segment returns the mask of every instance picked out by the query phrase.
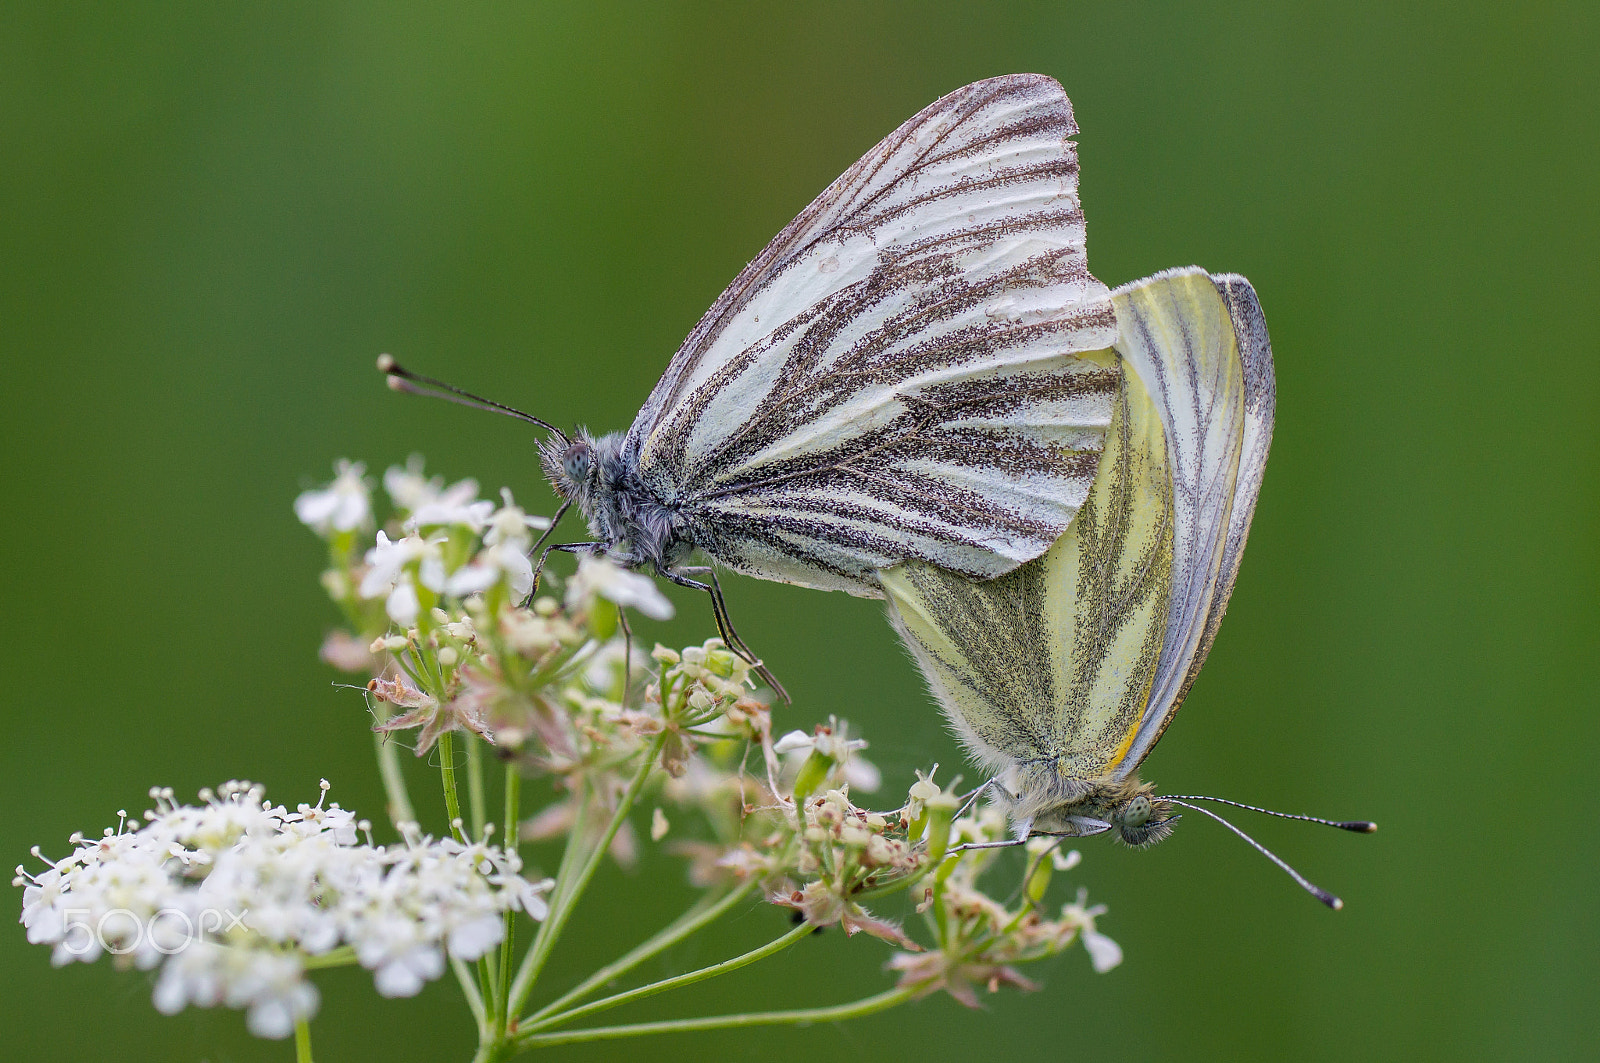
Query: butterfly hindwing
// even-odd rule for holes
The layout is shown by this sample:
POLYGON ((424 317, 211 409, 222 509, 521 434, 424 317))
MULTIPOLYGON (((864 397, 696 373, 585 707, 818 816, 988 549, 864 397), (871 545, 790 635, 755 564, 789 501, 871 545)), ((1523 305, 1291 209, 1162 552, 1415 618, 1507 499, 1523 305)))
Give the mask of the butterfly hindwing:
POLYGON ((1042 557, 996 579, 980 583, 917 561, 880 574, 894 621, 968 749, 1016 792, 1028 790, 1027 776, 1035 771, 1060 777, 1093 778, 1107 773, 1124 754, 1141 720, 1161 649, 1172 571, 1172 496, 1161 418, 1138 376, 1125 374, 1101 464, 1086 502, 1065 534, 1042 557))
POLYGON ((1175 715, 1209 652, 1233 586, 1259 489, 1271 433, 1274 393, 1272 358, 1264 320, 1253 290, 1242 276, 1213 277, 1196 267, 1168 271, 1117 289, 1114 295, 1120 325, 1116 349, 1131 370, 1150 382, 1167 436, 1175 515, 1173 585, 1161 655, 1144 716, 1116 775, 1123 778, 1135 771, 1175 715))
POLYGON ((1116 329, 1108 292, 1087 270, 1071 105, 1057 83, 1038 75, 1011 75, 967 86, 923 109, 831 185, 742 272, 686 340, 628 433, 626 443, 647 486, 693 525, 697 545, 724 564, 765 578, 877 596, 873 570, 915 557, 979 579, 998 575, 1043 552, 1063 531, 1090 488, 1117 380, 1109 360, 1078 357, 1110 346, 1116 329))
POLYGON ((1242 278, 1188 269, 1168 271, 1113 292, 1120 329, 1115 348, 1124 382, 1102 460, 1086 502, 1065 534, 1042 556, 997 579, 981 583, 926 563, 909 563, 880 573, 894 622, 963 741, 1017 798, 1012 814, 1023 823, 1110 780, 1128 779, 1171 720, 1215 637, 1238 567, 1270 441, 1273 399, 1272 355, 1254 292, 1242 278))

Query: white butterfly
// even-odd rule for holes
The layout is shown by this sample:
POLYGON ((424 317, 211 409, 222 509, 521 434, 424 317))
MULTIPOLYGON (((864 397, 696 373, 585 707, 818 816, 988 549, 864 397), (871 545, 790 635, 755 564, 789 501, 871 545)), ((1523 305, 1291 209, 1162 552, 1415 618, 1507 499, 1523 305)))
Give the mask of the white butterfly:
POLYGON ((979 583, 917 561, 881 573, 894 621, 961 739, 1009 795, 1016 830, 1082 836, 1115 828, 1130 845, 1152 844, 1170 833, 1171 806, 1134 774, 1179 707, 1210 649, 1230 597, 1260 485, 1272 429, 1275 379, 1266 329, 1254 291, 1244 279, 1191 269, 1168 271, 1113 292, 1120 328, 1115 345, 1124 380, 1105 453, 1088 499, 1070 529, 1045 555, 1000 578, 979 583))
MULTIPOLYGON (((1117 383, 1114 361, 1104 354, 1117 329, 1108 291, 1087 270, 1071 105, 1057 82, 1039 75, 1010 75, 968 85, 923 109, 838 178, 735 279, 687 338, 627 432, 595 437, 581 430, 570 437, 539 420, 557 437, 541 446, 542 463, 556 491, 587 518, 595 542, 555 548, 603 550, 615 560, 711 592, 724 639, 741 651, 714 584, 694 581, 684 563, 695 550, 736 571, 790 583, 881 598, 875 571, 914 559, 976 579, 992 579, 1041 554, 1064 532, 1092 483, 1117 383)), ((410 374, 387 362, 395 384, 436 382, 410 374)))

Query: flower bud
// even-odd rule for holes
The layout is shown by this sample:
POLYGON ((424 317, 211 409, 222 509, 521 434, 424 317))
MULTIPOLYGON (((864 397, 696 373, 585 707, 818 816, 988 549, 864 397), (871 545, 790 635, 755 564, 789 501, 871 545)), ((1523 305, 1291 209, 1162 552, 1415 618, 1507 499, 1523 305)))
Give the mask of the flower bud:
POLYGON ((941 791, 939 795, 926 802, 926 818, 925 833, 930 864, 936 867, 948 851, 953 818, 959 804, 955 794, 949 791, 941 791))
POLYGON ((832 757, 814 748, 802 764, 794 785, 793 792, 797 807, 809 797, 827 778, 836 762, 832 757))
POLYGON ((1031 901, 1037 903, 1041 901, 1048 889, 1054 870, 1053 862, 1050 858, 1057 846, 1057 842, 1046 840, 1035 840, 1028 843, 1026 848, 1030 861, 1030 872, 1024 887, 1024 894, 1031 901))

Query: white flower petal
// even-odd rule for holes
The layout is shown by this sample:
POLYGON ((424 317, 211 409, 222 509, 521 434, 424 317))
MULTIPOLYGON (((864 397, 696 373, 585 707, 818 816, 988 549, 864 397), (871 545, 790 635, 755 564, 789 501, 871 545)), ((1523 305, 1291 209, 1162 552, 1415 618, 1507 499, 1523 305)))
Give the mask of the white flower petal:
POLYGON ((881 771, 873 764, 862 756, 852 756, 843 766, 841 774, 842 780, 854 790, 870 793, 875 792, 880 788, 882 781, 881 771))
POLYGON ((774 744, 774 751, 780 754, 785 754, 802 750, 809 751, 813 748, 814 738, 812 734, 799 730, 794 730, 780 737, 774 744))
POLYGON ((420 604, 415 587, 408 581, 396 586, 389 596, 385 604, 385 611, 393 621, 402 627, 409 627, 415 623, 420 611, 420 604))
POLYGON ((448 949, 452 956, 469 961, 478 959, 499 944, 504 935, 504 922, 502 917, 496 914, 475 919, 452 930, 448 939, 448 949))
POLYGON ((1123 959, 1122 949, 1115 941, 1090 927, 1085 927, 1081 932, 1083 944, 1090 957, 1093 968, 1097 973, 1106 973, 1119 965, 1123 959))

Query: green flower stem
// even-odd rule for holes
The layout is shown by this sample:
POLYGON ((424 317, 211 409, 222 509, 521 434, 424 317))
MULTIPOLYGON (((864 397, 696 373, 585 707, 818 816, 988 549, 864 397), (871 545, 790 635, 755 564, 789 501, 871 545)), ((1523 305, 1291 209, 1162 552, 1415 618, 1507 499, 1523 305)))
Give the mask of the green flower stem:
POLYGON ((483 743, 470 734, 464 738, 467 749, 468 789, 471 835, 475 839, 482 838, 487 815, 483 761, 483 743))
MULTIPOLYGON (((634 776, 623 793, 606 829, 569 885, 565 865, 558 876, 549 914, 540 925, 532 945, 525 956, 514 980, 508 1000, 508 1013, 515 1014, 523 1007, 532 988, 565 924, 641 791, 669 733, 664 729, 650 744, 634 776)), ((583 835, 575 828, 568 852, 576 848, 583 835)))
MULTIPOLYGON (((503 941, 498 951, 499 965, 496 987, 497 1038, 504 1039, 511 1011, 507 1004, 513 973, 513 957, 515 945, 515 912, 509 909, 505 912, 503 941)), ((521 774, 515 761, 508 761, 506 765, 504 787, 503 848, 509 855, 519 852, 521 774)))
POLYGON ((518 1041, 523 1040, 525 1028, 529 1034, 536 1030, 568 1022, 581 1016, 588 1015, 676 988, 708 980, 731 972, 780 952, 812 933, 817 928, 802 923, 783 935, 758 948, 720 963, 610 996, 552 1016, 535 1026, 525 1027, 519 1023, 518 1041))
POLYGON ((497 1031, 501 1018, 501 1000, 497 978, 497 966, 492 960, 489 954, 477 959, 473 965, 476 975, 480 998, 484 1001, 485 1016, 480 1022, 480 1037, 489 1037, 497 1031))
POLYGON ((306 956, 302 961, 303 968, 307 971, 352 965, 357 962, 356 952, 353 946, 346 945, 336 948, 320 955, 306 956))
POLYGON ((852 899, 858 902, 864 902, 881 898, 903 892, 913 885, 927 877, 924 873, 916 872, 909 872, 889 882, 854 892, 852 899))
POLYGON ((805 1025, 814 1023, 842 1021, 872 1015, 911 1000, 916 994, 916 988, 895 988, 880 994, 842 1005, 808 1009, 749 1013, 531 1034, 516 1043, 517 1050, 658 1034, 775 1025, 805 1025))
POLYGON ((440 735, 436 746, 439 756, 445 803, 452 833, 460 840, 466 842, 465 831, 456 825, 462 820, 454 760, 454 748, 453 733, 448 731, 440 735))
POLYGON ((461 987, 479 1030, 480 1042, 487 1039, 490 1028, 482 996, 478 988, 473 970, 463 961, 451 956, 450 961, 452 969, 461 987))
POLYGON ((297 1019, 295 1025, 295 1039, 296 1063, 312 1063, 312 1053, 309 1021, 305 1019, 297 1019))
MULTIPOLYGON (((397 827, 402 822, 416 822, 416 815, 409 796, 398 754, 398 744, 389 741, 389 735, 374 732, 375 750, 386 797, 387 809, 391 824, 397 827)), ((377 701, 378 723, 386 720, 390 714, 383 710, 387 704, 377 701)))
POLYGON ((541 1024, 543 1020, 585 997, 598 988, 617 978, 707 926, 748 896, 759 883, 751 878, 712 903, 698 902, 670 924, 617 960, 600 969, 564 995, 534 1013, 519 1025, 541 1024))

